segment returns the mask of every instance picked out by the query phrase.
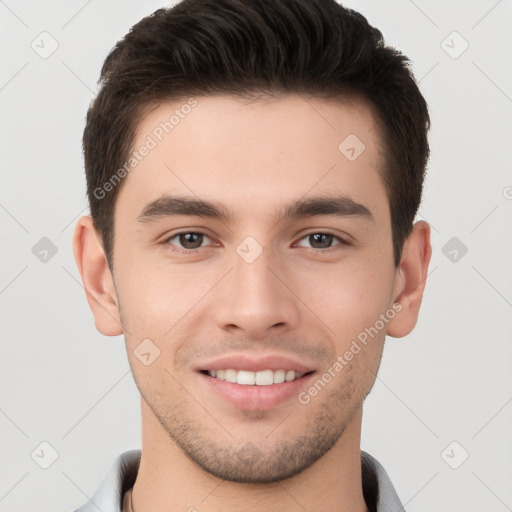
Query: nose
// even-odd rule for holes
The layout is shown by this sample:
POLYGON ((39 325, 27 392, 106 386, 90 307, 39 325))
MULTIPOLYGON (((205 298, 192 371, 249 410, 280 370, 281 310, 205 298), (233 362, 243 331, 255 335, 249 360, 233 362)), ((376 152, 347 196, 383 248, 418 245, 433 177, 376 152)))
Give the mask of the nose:
POLYGON ((283 266, 276 263, 264 251, 253 263, 248 263, 237 256, 234 260, 234 267, 222 282, 222 288, 217 298, 217 304, 215 308, 215 314, 218 327, 233 334, 243 335, 252 339, 262 339, 272 334, 283 333, 296 327, 300 320, 299 300, 293 293, 293 285, 283 266))

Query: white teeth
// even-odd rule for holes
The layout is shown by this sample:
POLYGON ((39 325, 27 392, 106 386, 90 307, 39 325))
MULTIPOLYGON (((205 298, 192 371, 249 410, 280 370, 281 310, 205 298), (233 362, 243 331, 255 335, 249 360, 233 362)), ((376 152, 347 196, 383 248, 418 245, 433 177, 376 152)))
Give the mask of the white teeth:
POLYGON ((295 379, 295 371, 291 370, 287 372, 286 371, 285 380, 287 381, 291 381, 295 379))
POLYGON ((223 370, 208 370, 208 374, 212 377, 232 383, 237 383, 243 385, 252 385, 265 386, 274 384, 278 384, 295 380, 303 376, 303 373, 296 372, 292 370, 286 371, 281 369, 273 371, 269 369, 256 372, 243 370, 227 369, 223 370))
POLYGON ((237 382, 237 372, 233 369, 226 369, 224 373, 224 379, 229 382, 233 383, 237 382))
POLYGON ((276 370, 278 371, 274 371, 274 375, 273 379, 275 384, 282 383, 285 381, 285 371, 283 370, 276 370))
POLYGON ((254 385, 255 383, 255 372, 241 370, 237 372, 236 382, 239 384, 246 385, 254 385))
POLYGON ((274 372, 271 370, 263 370, 265 371, 260 371, 255 373, 255 384, 260 386, 271 385, 274 383, 274 372))

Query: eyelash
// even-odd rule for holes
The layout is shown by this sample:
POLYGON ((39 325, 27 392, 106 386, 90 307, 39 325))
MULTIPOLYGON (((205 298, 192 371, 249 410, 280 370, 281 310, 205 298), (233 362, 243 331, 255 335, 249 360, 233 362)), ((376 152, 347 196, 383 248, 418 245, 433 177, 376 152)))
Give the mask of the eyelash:
MULTIPOLYGON (((352 245, 352 243, 328 231, 317 231, 306 234, 298 240, 300 241, 316 234, 320 234, 333 236, 333 238, 338 240, 339 243, 329 248, 324 249, 314 248, 306 248, 308 249, 316 254, 320 253, 324 254, 333 252, 339 249, 339 246, 345 246, 352 245)), ((182 231, 173 234, 165 239, 162 243, 164 245, 168 245, 171 251, 188 255, 192 255, 205 248, 206 247, 201 247, 193 249, 182 249, 173 247, 170 243, 171 240, 181 235, 188 234, 198 234, 210 238, 206 233, 199 231, 182 231)))

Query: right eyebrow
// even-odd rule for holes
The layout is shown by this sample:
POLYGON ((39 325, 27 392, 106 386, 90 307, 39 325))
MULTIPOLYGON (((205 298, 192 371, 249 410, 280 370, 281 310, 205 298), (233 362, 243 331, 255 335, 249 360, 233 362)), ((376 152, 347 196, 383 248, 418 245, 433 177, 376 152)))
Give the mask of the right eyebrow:
POLYGON ((197 216, 208 217, 218 219, 226 223, 231 219, 232 215, 223 207, 213 202, 182 196, 174 196, 164 195, 158 199, 147 204, 137 218, 137 221, 143 223, 151 222, 161 218, 179 215, 188 216, 197 216))

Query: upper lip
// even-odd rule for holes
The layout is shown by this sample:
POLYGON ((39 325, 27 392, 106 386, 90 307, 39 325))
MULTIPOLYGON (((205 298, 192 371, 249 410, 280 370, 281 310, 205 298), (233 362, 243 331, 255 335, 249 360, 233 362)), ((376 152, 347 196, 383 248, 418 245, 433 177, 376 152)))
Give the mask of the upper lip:
POLYGON ((281 355, 274 355, 256 356, 244 354, 224 356, 201 364, 197 369, 198 371, 232 369, 256 372, 264 370, 283 370, 288 371, 293 370, 302 373, 307 373, 315 370, 312 367, 299 362, 289 357, 281 355))

